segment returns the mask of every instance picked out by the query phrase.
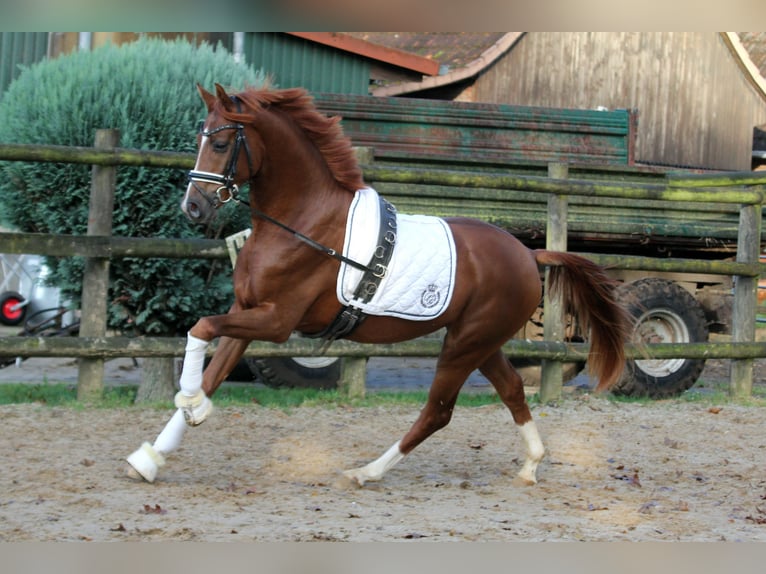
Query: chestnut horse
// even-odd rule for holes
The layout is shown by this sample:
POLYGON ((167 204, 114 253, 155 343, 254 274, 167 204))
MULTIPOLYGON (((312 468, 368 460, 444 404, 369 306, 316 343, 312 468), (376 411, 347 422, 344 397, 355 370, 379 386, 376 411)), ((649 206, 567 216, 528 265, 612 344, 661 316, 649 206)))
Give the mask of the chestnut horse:
POLYGON ((233 275, 235 300, 228 314, 200 318, 189 332, 175 413, 153 444, 145 443, 128 457, 131 476, 153 481, 167 454, 179 447, 185 427, 198 425, 211 413, 211 396, 238 362, 251 340, 285 342, 293 332, 315 334, 342 323, 335 336, 363 343, 396 343, 447 328, 426 404, 408 432, 379 458, 365 466, 344 473, 359 485, 379 479, 409 452, 450 421, 458 394, 469 374, 477 369, 489 380, 510 412, 525 444, 526 458, 517 477, 525 484, 534 484, 544 448, 525 399, 522 379, 500 349, 525 324, 541 302, 540 266, 550 266, 551 291, 562 295, 566 306, 590 335, 589 369, 598 380, 597 390, 606 390, 616 382, 624 365, 623 343, 627 332, 627 316, 612 296, 614 285, 599 266, 575 254, 529 249, 507 231, 481 221, 465 218, 444 219, 453 237, 456 262, 453 293, 449 304, 438 317, 427 320, 409 320, 398 317, 369 315, 346 317, 335 288, 342 262, 359 265, 343 256, 347 217, 356 192, 366 186, 348 138, 343 135, 338 117, 328 118, 318 112, 305 89, 249 89, 231 96, 217 83, 215 95, 197 86, 209 113, 198 135, 199 154, 180 208, 189 219, 202 225, 214 217, 217 208, 230 199, 248 201, 252 216, 252 232, 239 253, 233 275), (204 349, 214 338, 220 338, 215 353, 203 374, 204 349), (249 183, 249 198, 238 198, 239 187, 249 183))

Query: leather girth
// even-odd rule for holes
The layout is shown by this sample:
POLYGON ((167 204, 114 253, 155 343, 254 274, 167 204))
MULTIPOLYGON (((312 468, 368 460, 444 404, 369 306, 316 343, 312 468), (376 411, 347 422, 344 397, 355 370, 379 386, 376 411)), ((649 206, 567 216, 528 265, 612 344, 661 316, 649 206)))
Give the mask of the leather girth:
MULTIPOLYGON (((387 271, 395 245, 397 223, 395 206, 379 195, 380 207, 379 232, 377 246, 354 293, 354 300, 365 304, 372 299, 387 271)), ((343 338, 348 336, 363 322, 367 315, 359 308, 354 306, 353 303, 343 306, 332 322, 322 331, 312 334, 302 334, 306 337, 324 339, 321 352, 326 350, 334 340, 343 338)))

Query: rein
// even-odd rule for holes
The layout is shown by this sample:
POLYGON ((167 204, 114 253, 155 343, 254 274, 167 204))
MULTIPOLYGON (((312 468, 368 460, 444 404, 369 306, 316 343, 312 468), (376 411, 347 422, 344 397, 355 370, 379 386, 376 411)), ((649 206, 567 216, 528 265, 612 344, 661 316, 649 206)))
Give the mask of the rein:
MULTIPOLYGON (((252 182, 254 175, 252 157, 245 133, 245 126, 241 123, 226 124, 210 130, 204 130, 204 122, 200 126, 200 134, 205 138, 225 130, 236 130, 236 137, 223 174, 192 170, 188 174, 190 183, 216 210, 220 205, 233 201, 249 207, 252 216, 260 218, 290 233, 299 240, 324 254, 363 272, 363 274, 354 294, 354 300, 359 303, 366 303, 372 299, 387 272, 396 240, 397 221, 395 208, 383 198, 379 197, 380 205, 380 214, 378 243, 374 253, 367 265, 355 261, 316 241, 261 211, 240 196, 240 190, 235 181, 239 156, 243 148, 246 155, 249 173, 247 182, 252 182), (196 182, 219 185, 213 198, 196 182)), ((357 306, 352 304, 344 305, 327 328, 319 333, 306 336, 325 339, 319 353, 324 352, 334 340, 348 335, 364 321, 366 314, 357 306)), ((232 100, 240 112, 242 102, 235 96, 231 96, 232 100)))
MULTIPOLYGON (((247 206, 254 215, 288 232, 301 241, 330 257, 381 279, 386 274, 386 266, 379 264, 368 266, 346 257, 335 250, 323 245, 252 206, 248 201, 240 197, 240 189, 234 182, 237 160, 240 153, 243 148, 247 158, 249 173, 249 181, 253 179, 252 156, 244 132, 244 124, 240 123, 223 125, 211 130, 204 130, 201 122, 198 130, 204 138, 225 130, 236 130, 237 133, 232 151, 223 174, 193 170, 189 171, 188 176, 191 183, 200 194, 215 208, 231 201, 247 206), (196 182, 218 184, 214 199, 210 197, 196 182), (225 198, 221 195, 224 189, 228 194, 225 198)), ((232 96, 239 110, 240 101, 232 96)))

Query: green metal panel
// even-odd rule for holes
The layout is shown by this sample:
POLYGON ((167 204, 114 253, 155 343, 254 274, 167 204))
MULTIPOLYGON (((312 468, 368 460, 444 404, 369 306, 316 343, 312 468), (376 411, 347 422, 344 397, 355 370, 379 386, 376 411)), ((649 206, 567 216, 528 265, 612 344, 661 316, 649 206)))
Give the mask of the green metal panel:
POLYGON ((604 111, 550 108, 403 98, 391 98, 317 93, 314 98, 320 110, 330 115, 342 115, 342 127, 355 145, 373 147, 376 160, 401 161, 433 161, 507 164, 520 161, 535 162, 564 161, 577 164, 630 165, 633 161, 632 156, 635 127, 634 114, 627 110, 604 111))
POLYGON ((8 86, 19 74, 19 65, 29 65, 37 62, 46 57, 48 42, 48 32, 0 32, 0 97, 8 86))
POLYGON ((312 92, 328 92, 364 95, 368 93, 370 73, 369 61, 365 58, 318 44, 282 33, 262 32, 246 33, 244 51, 247 62, 271 75, 278 88, 303 87, 312 92))

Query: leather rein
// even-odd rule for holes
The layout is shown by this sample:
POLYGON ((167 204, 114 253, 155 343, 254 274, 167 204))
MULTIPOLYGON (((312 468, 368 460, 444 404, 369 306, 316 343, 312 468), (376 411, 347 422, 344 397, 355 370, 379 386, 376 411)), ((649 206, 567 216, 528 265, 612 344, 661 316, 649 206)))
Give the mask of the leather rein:
MULTIPOLYGON (((249 175, 248 182, 253 179, 252 157, 244 130, 244 124, 240 123, 223 125, 211 130, 205 130, 202 121, 199 127, 200 136, 207 137, 226 130, 236 130, 236 136, 231 154, 228 160, 223 174, 192 170, 188 172, 189 181, 194 187, 208 202, 215 209, 231 201, 249 207, 252 214, 290 233, 298 239, 313 248, 341 262, 345 263, 365 272, 371 273, 382 278, 386 271, 385 266, 377 265, 373 267, 363 264, 342 255, 335 250, 316 241, 261 211, 240 196, 240 188, 234 182, 239 154, 244 150, 248 163, 249 175), (212 198, 196 182, 219 184, 212 198)), ((234 100, 238 105, 240 101, 234 100)))
MULTIPOLYGON (((202 122, 199 128, 201 136, 207 137, 225 130, 237 130, 234 145, 223 174, 192 170, 188 172, 189 181, 200 194, 216 209, 222 205, 231 201, 248 206, 252 214, 288 232, 301 241, 328 256, 362 271, 363 275, 355 291, 354 301, 364 304, 370 301, 376 292, 387 272, 396 241, 397 218, 395 207, 381 196, 379 207, 380 217, 378 243, 370 262, 366 265, 345 256, 335 250, 316 241, 261 211, 240 196, 240 189, 234 182, 239 155, 243 149, 247 158, 249 174, 248 182, 252 182, 254 175, 251 152, 245 134, 245 127, 243 123, 228 124, 206 131, 202 122), (219 184, 212 198, 196 182, 219 184)), ((332 322, 319 333, 303 334, 307 337, 325 340, 318 352, 322 355, 334 340, 350 335, 365 319, 367 315, 357 306, 350 304, 343 306, 332 322)), ((240 104, 239 100, 232 97, 239 110, 240 104)))

